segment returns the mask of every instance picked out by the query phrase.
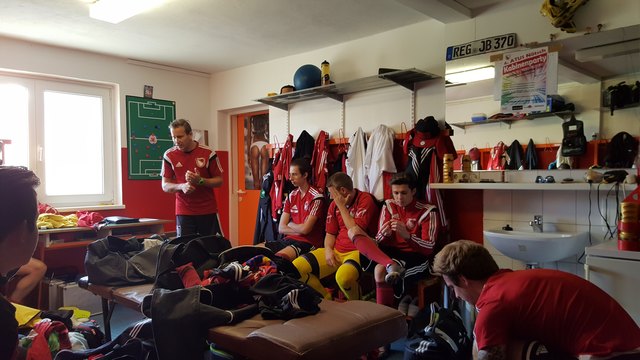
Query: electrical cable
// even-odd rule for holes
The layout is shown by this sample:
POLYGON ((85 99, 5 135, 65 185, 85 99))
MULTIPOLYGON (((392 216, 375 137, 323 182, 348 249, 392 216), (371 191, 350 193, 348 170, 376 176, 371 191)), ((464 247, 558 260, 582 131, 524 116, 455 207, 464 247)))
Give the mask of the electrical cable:
MULTIPOLYGON (((591 181, 589 181, 588 204, 589 202, 588 213, 588 231, 587 233, 589 245, 592 246, 593 244, 591 236, 591 231, 592 225, 591 221, 592 197, 591 199, 592 194, 592 190, 593 190, 591 181)), ((584 265, 586 263, 582 261, 586 254, 585 250, 584 249, 579 257, 578 256, 577 262, 584 265)))

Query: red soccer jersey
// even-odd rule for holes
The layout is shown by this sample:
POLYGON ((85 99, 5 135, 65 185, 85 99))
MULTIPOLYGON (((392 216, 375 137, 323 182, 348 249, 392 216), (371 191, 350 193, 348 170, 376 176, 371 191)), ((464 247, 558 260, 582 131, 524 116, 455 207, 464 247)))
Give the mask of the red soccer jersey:
MULTIPOLYGON (((163 166, 161 175, 165 178, 173 179, 176 183, 182 183, 186 182, 186 174, 187 170, 196 171, 204 178, 210 178, 222 175, 223 171, 215 152, 207 147, 197 143, 196 148, 190 152, 181 151, 178 147, 174 146, 165 152, 163 166)), ((203 186, 196 186, 196 190, 190 194, 186 194, 182 192, 176 192, 176 215, 202 215, 216 213, 218 212, 217 203, 213 189, 203 186)))
POLYGON ((478 314, 474 331, 479 349, 506 344, 510 339, 537 340, 544 344, 552 351, 559 351, 576 356, 586 354, 601 356, 614 352, 631 350, 640 347, 640 329, 620 305, 597 286, 575 275, 562 271, 542 269, 520 271, 502 270, 490 277, 484 287, 476 304, 478 314))
POLYGON ((315 188, 311 186, 303 196, 299 188, 294 189, 289 195, 285 201, 283 211, 285 213, 289 213, 291 221, 296 224, 303 224, 309 216, 316 216, 317 220, 313 228, 309 234, 303 235, 290 234, 286 236, 292 239, 309 243, 318 248, 322 247, 323 243, 324 235, 322 218, 324 213, 324 196, 315 188))
MULTIPOLYGON (((371 194, 360 191, 356 189, 356 195, 351 203, 347 205, 350 213, 359 227, 367 232, 370 236, 374 236, 377 230, 377 225, 376 220, 379 215, 378 207, 375 203, 371 194)), ((333 201, 329 207, 326 222, 326 232, 336 236, 334 249, 342 253, 357 250, 355 246, 348 236, 348 230, 345 225, 339 210, 333 201)))
POLYGON ((376 238, 377 241, 387 246, 394 247, 404 252, 417 252, 426 256, 432 255, 437 241, 440 229, 440 222, 438 218, 438 212, 435 206, 416 201, 414 201, 405 207, 397 205, 395 201, 391 200, 386 200, 380 216, 378 234, 376 238), (390 222, 393 218, 404 223, 410 235, 410 239, 406 240, 396 233, 392 233, 389 237, 382 234, 387 230, 390 230, 390 222))

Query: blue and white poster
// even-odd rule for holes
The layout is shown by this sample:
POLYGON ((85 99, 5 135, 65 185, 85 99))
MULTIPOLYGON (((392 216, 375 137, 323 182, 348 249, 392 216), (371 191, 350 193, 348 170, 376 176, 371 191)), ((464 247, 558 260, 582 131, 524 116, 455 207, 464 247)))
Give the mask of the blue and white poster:
POLYGON ((528 114, 534 112, 543 112, 546 110, 547 96, 547 75, 549 60, 548 51, 547 47, 523 51, 506 54, 505 53, 501 71, 502 78, 501 99, 501 112, 506 113, 512 113, 516 115, 528 114))

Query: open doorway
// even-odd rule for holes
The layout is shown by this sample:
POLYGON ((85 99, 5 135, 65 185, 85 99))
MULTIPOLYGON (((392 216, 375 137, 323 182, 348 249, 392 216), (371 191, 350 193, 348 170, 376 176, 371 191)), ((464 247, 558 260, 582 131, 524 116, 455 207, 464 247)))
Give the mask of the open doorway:
POLYGON ((234 134, 232 147, 235 151, 232 160, 235 164, 233 177, 237 196, 232 197, 235 201, 237 221, 237 245, 252 245, 253 241, 262 181, 262 176, 266 173, 269 163, 269 110, 261 110, 252 112, 238 114, 231 117, 232 126, 234 134))

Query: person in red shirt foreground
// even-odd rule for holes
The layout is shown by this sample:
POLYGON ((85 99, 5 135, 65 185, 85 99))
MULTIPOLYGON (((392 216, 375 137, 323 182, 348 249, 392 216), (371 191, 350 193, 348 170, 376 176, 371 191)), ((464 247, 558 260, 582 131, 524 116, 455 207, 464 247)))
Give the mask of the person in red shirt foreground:
POLYGON ((474 330, 476 350, 475 359, 575 359, 579 356, 590 355, 589 359, 640 359, 640 328, 617 302, 597 286, 573 274, 549 269, 537 269, 516 271, 499 269, 489 252, 481 245, 465 239, 446 245, 435 257, 432 273, 442 276, 447 286, 452 288, 457 297, 475 306, 478 312, 474 330))

